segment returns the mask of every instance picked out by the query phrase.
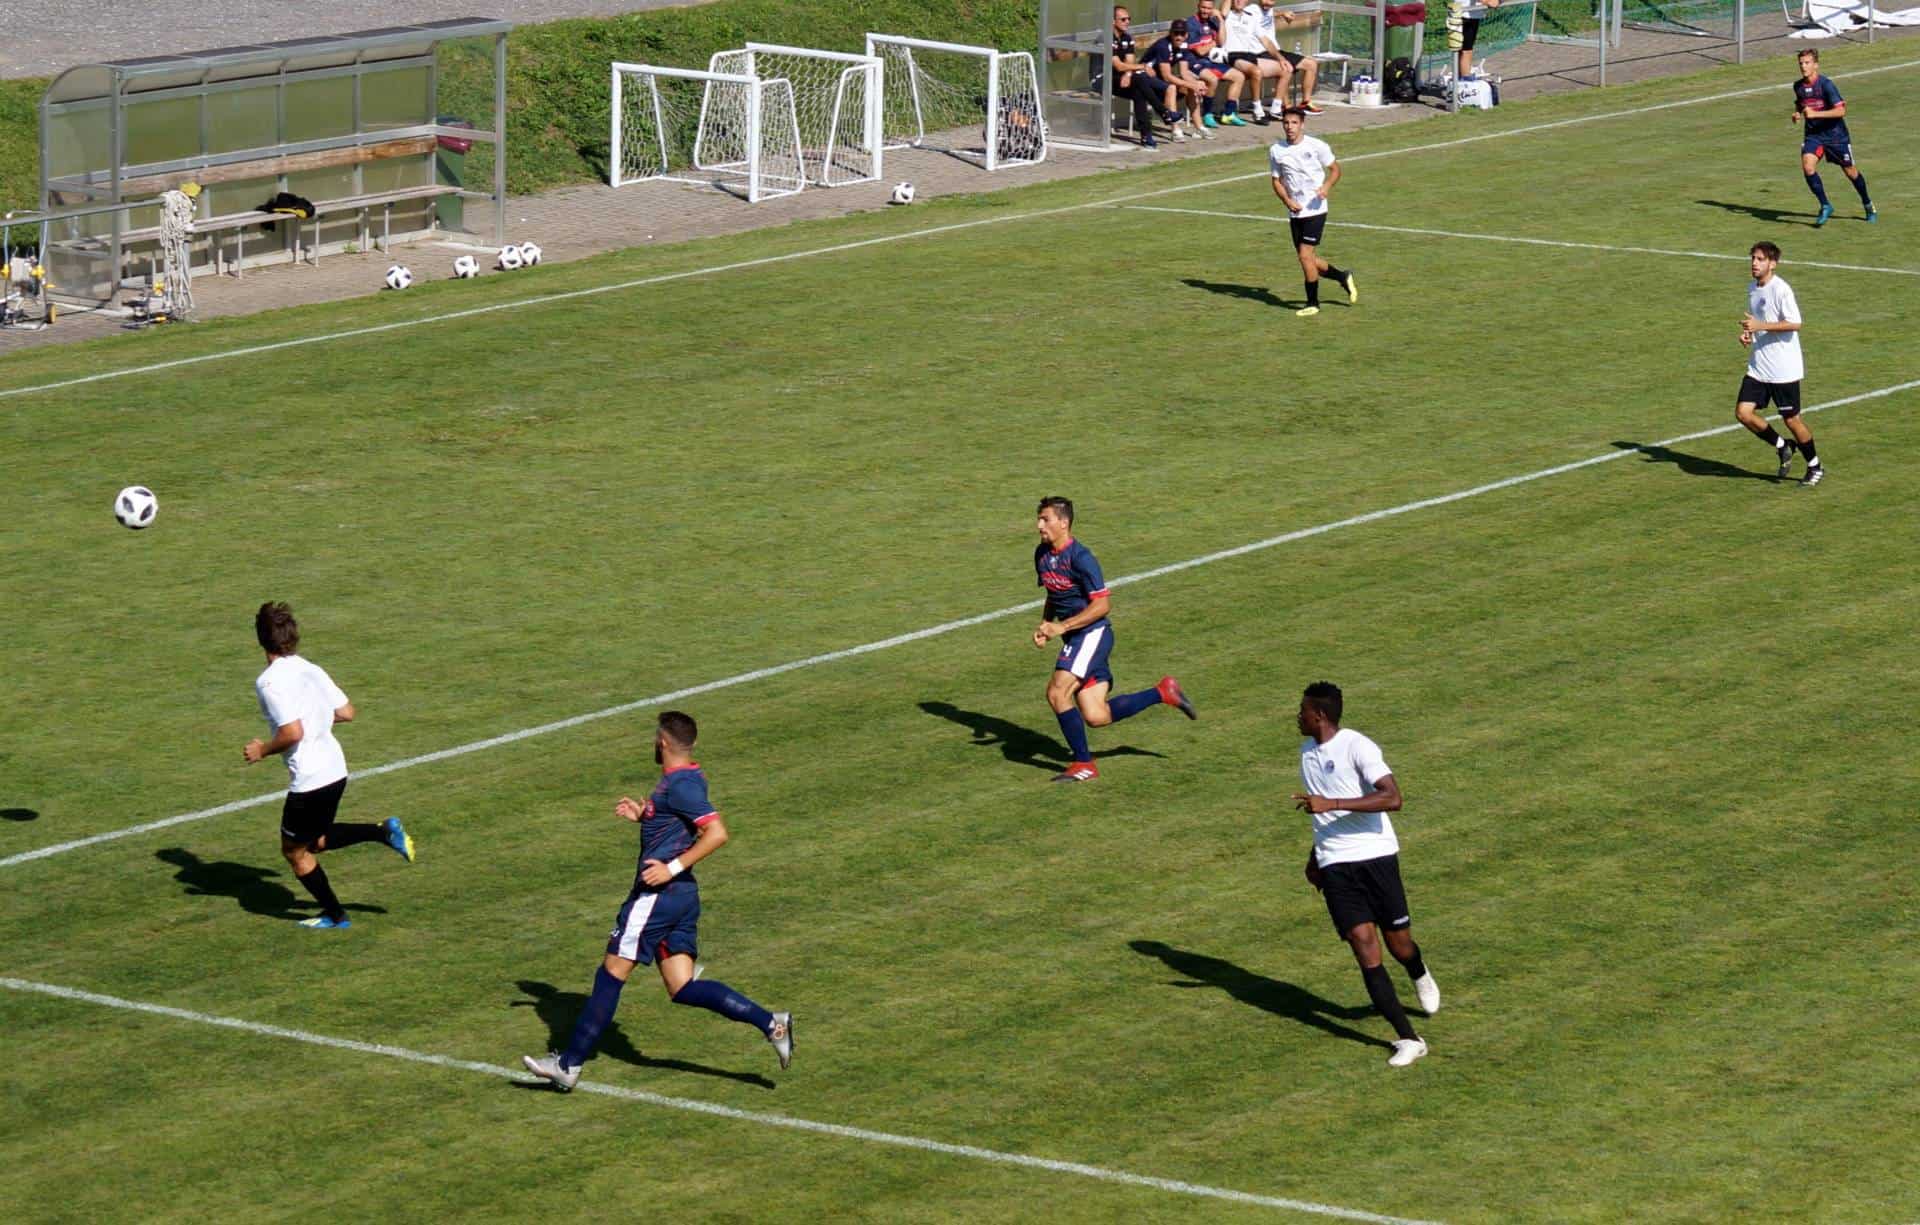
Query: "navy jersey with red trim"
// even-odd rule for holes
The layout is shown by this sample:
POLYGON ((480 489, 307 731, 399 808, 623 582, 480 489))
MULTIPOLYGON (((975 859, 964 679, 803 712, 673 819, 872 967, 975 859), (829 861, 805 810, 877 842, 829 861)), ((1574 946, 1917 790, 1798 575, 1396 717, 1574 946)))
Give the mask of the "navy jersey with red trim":
POLYGON ((1848 134, 1845 118, 1820 118, 1821 113, 1841 104, 1843 99, 1837 87, 1827 76, 1819 75, 1812 83, 1802 78, 1793 83, 1796 101, 1804 117, 1805 131, 1808 136, 1845 138, 1848 134))
MULTIPOLYGON (((640 878, 648 859, 668 863, 694 845, 699 828, 719 815, 709 800, 707 779, 697 763, 667 770, 643 804, 640 826, 640 861, 636 869, 635 892, 649 889, 640 878)), ((676 878, 673 884, 694 882, 691 870, 676 878)))
MULTIPOLYGON (((1094 599, 1108 595, 1108 590, 1101 569, 1091 550, 1077 540, 1070 540, 1062 549, 1053 551, 1043 542, 1036 547, 1034 558, 1038 584, 1047 590, 1044 617, 1050 621, 1064 620, 1082 612, 1094 599)), ((1108 623, 1106 618, 1100 618, 1082 629, 1108 623)))

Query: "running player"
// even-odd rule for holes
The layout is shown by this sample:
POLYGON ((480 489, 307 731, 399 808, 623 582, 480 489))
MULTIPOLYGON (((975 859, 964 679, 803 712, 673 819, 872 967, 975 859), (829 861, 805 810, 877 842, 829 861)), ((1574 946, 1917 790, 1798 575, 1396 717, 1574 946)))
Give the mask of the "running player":
POLYGON ((1342 285, 1351 303, 1357 302, 1357 286, 1353 273, 1336 268, 1317 254, 1328 214, 1330 192, 1341 178, 1340 166, 1326 142, 1304 135, 1305 110, 1289 106, 1282 114, 1284 139, 1269 146, 1271 189, 1289 211, 1291 236, 1304 276, 1307 304, 1295 312, 1302 317, 1319 314, 1319 280, 1324 275, 1342 285))
POLYGON ((1822 156, 1839 165, 1853 186, 1865 210, 1865 221, 1876 222, 1877 212, 1869 197, 1866 179, 1854 163, 1846 118, 1847 106, 1833 81, 1820 73, 1818 51, 1811 49, 1800 51, 1797 61, 1802 77, 1794 83, 1795 105, 1792 118, 1797 124, 1804 118, 1805 131, 1800 160, 1807 185, 1820 205, 1814 226, 1824 226, 1834 212, 1817 169, 1822 156))
POLYGON ((1045 693, 1073 756, 1072 763, 1051 781, 1065 783, 1092 781, 1099 776, 1086 737, 1086 726, 1107 726, 1161 702, 1176 707, 1191 720, 1198 715, 1175 678, 1163 677, 1155 687, 1107 699, 1113 679, 1108 663, 1113 640, 1108 589, 1092 551, 1072 537, 1073 503, 1065 497, 1045 497, 1037 508, 1037 528, 1041 538, 1033 556, 1038 582, 1047 592, 1043 619, 1031 636, 1035 647, 1043 647, 1057 637, 1062 643, 1045 693))
POLYGON ((1761 415, 1769 402, 1780 410, 1782 420, 1808 464, 1800 485, 1810 488, 1820 483, 1825 475, 1811 432, 1801 417, 1801 382, 1804 376, 1804 362, 1799 339, 1801 319, 1796 297, 1788 283, 1775 272, 1782 252, 1774 243, 1761 241, 1750 248, 1750 268, 1753 278, 1740 334, 1741 343, 1752 350, 1739 392, 1735 415, 1740 423, 1776 449, 1779 478, 1785 479, 1791 470, 1794 448, 1761 415))
POLYGON ((698 735, 695 721, 684 713, 669 710, 658 717, 653 754, 663 776, 643 805, 626 796, 616 803, 615 814, 640 825, 640 863, 626 901, 619 910, 589 997, 564 1052, 522 1057, 525 1067, 563 1092, 572 1090, 617 1007, 621 992, 636 964, 655 964, 672 1003, 704 1008, 760 1030, 773 1047, 783 1070, 789 1066, 793 1046, 792 1017, 788 1012, 772 1013, 722 983, 699 977, 696 969, 699 893, 690 868, 729 841, 725 822, 709 802, 706 776, 690 755, 698 735))
POLYGON ((1411 935, 1410 912, 1399 870, 1399 844, 1388 814, 1402 809, 1402 796, 1376 742, 1356 731, 1340 727, 1344 701, 1338 686, 1322 680, 1306 687, 1297 715, 1297 728, 1303 736, 1300 765, 1305 792, 1294 794, 1295 807, 1312 815, 1313 843, 1305 867, 1306 880, 1322 893, 1336 932, 1351 945, 1372 1003, 1398 1034, 1388 1063, 1404 1067, 1427 1054, 1427 1045, 1414 1030, 1381 963, 1381 939, 1412 980, 1423 1010, 1431 1017, 1441 1006, 1440 991, 1411 935))
POLYGON ((255 637, 269 663, 254 683, 259 707, 272 732, 271 740, 251 739, 243 748, 243 759, 250 764, 284 752, 290 780, 280 823, 280 850, 301 883, 320 906, 323 913, 300 923, 310 929, 344 929, 352 926, 317 858, 321 853, 365 842, 381 842, 410 862, 415 860, 414 843, 396 817, 379 824, 336 822, 335 817, 349 778, 343 751, 333 732, 334 724, 353 721, 357 710, 322 667, 298 655, 299 628, 288 604, 267 601, 256 610, 255 637))

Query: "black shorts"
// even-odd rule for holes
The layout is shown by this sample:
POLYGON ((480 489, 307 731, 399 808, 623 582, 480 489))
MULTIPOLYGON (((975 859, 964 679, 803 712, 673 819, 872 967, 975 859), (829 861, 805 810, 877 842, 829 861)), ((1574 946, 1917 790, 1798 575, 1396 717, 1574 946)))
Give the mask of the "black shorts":
POLYGON ((1798 380, 1781 383, 1767 383, 1748 375, 1743 377, 1739 392, 1738 403, 1755 405, 1763 409, 1770 404, 1779 408, 1783 417, 1797 416, 1801 411, 1801 384, 1798 380))
POLYGON ((1321 869, 1323 897, 1337 934, 1343 937, 1355 927, 1373 922, 1386 931, 1401 930, 1410 926, 1410 913, 1399 871, 1397 854, 1367 860, 1334 864, 1321 869))
POLYGON ((1305 54, 1282 50, 1280 53, 1281 57, 1291 67, 1298 68, 1305 58, 1305 54))
POLYGON ((343 778, 331 784, 307 792, 289 792, 285 798, 281 826, 281 835, 286 840, 309 847, 329 831, 335 821, 337 810, 348 780, 343 778))
POLYGON ((1293 244, 1296 248, 1302 245, 1318 246, 1329 214, 1324 212, 1304 217, 1290 217, 1289 222, 1293 244))
POLYGON ((1237 51, 1228 53, 1228 65, 1232 67, 1244 62, 1250 63, 1257 66, 1261 60, 1272 62, 1274 58, 1270 53, 1263 51, 1253 52, 1237 51))

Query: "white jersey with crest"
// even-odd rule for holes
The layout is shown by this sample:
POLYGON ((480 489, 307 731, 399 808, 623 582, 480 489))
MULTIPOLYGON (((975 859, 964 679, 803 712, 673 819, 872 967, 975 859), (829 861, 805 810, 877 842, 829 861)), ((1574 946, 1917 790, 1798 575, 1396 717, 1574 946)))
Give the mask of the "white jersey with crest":
POLYGON ((1269 148, 1270 176, 1280 179, 1289 196, 1301 205, 1294 217, 1308 217, 1327 213, 1328 201, 1316 194, 1327 179, 1327 169, 1335 163, 1336 158, 1327 143, 1315 137, 1302 135, 1300 141, 1290 144, 1283 140, 1274 142, 1269 148))
MULTIPOLYGON (((1804 363, 1798 330, 1782 332, 1759 332, 1754 335, 1747 372, 1749 376, 1766 383, 1788 383, 1800 381, 1804 376, 1804 363)), ((1755 282, 1749 287, 1748 313, 1762 322, 1802 322, 1795 294, 1785 280, 1776 273, 1765 285, 1755 282)))
MULTIPOLYGON (((1372 793, 1377 783, 1392 773, 1375 742, 1355 730, 1343 728, 1324 744, 1307 737, 1301 745, 1301 776, 1307 794, 1333 799, 1357 799, 1372 793)), ((1324 867, 1338 863, 1363 861, 1396 854, 1400 846, 1387 813, 1335 809, 1311 815, 1317 865, 1324 867)))

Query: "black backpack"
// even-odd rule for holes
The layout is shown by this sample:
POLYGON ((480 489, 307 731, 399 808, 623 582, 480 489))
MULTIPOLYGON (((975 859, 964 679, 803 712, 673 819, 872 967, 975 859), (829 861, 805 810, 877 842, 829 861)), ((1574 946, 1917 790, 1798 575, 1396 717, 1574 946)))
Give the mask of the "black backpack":
POLYGON ((1417 84, 1412 61, 1404 57, 1398 57, 1388 61, 1384 84, 1386 101, 1400 103, 1416 102, 1418 98, 1417 84))

